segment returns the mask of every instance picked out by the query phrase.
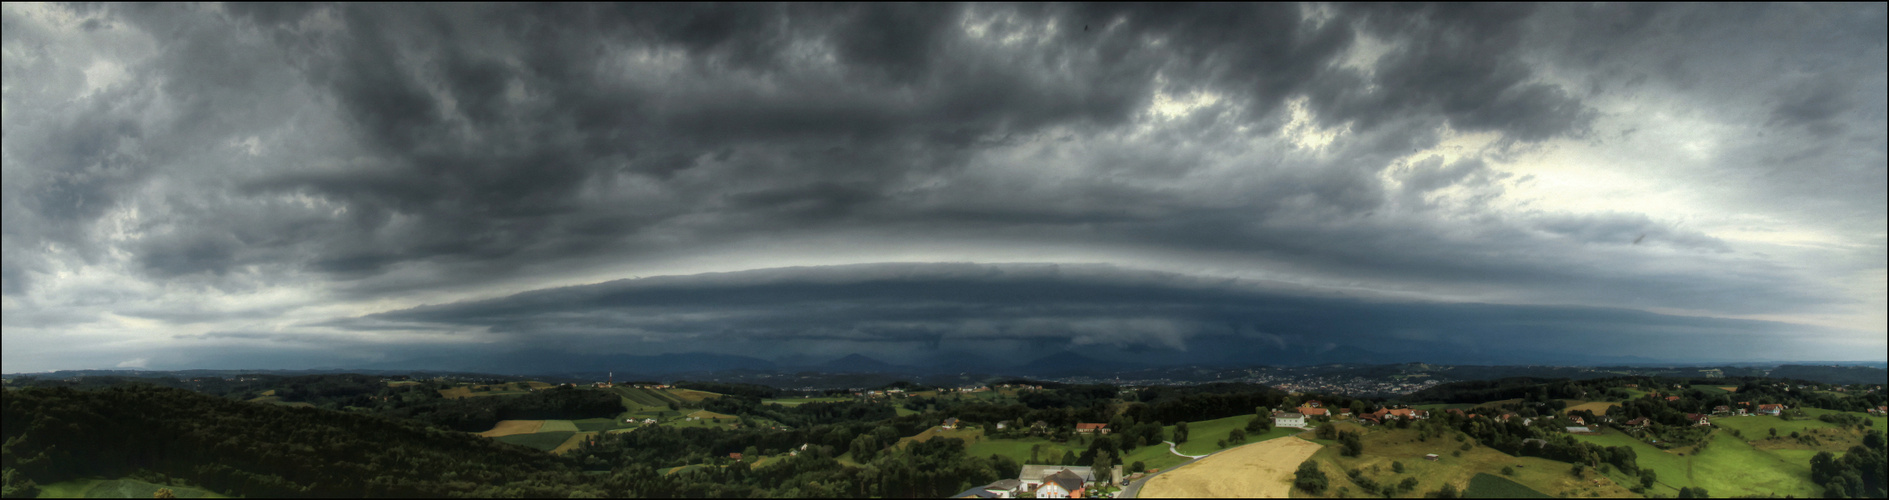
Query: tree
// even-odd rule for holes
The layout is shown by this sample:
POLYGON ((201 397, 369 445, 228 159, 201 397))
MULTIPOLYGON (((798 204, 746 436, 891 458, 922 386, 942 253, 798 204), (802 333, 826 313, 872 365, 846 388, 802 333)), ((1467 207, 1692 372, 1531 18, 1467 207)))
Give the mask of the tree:
POLYGON ((1307 460, 1300 465, 1295 473, 1295 486, 1309 493, 1320 494, 1327 488, 1329 481, 1325 474, 1319 470, 1316 462, 1312 460, 1307 460))
POLYGON ((1136 461, 1131 464, 1130 471, 1136 473, 1141 473, 1147 471, 1147 467, 1143 461, 1136 461))
POLYGON ((1458 497, 1459 493, 1455 487, 1451 484, 1445 483, 1440 489, 1433 493, 1432 497, 1444 499, 1453 499, 1458 497))
POLYGON ((1094 459, 1093 466, 1093 471, 1097 484, 1109 484, 1112 480, 1113 464, 1114 457, 1107 451, 1098 451, 1094 459))
POLYGON ((1247 438, 1247 432, 1241 429, 1233 429, 1229 434, 1228 441, 1236 443, 1244 443, 1247 438))
POLYGON ((1188 422, 1182 421, 1176 424, 1173 434, 1173 441, 1178 444, 1187 442, 1189 431, 1187 423, 1188 422))
POLYGON ((1502 475, 1507 476, 1514 476, 1515 472, 1514 468, 1510 466, 1504 466, 1500 471, 1502 475))
POLYGON ((1405 466, 1399 461, 1394 461, 1392 464, 1392 470, 1396 473, 1400 474, 1405 472, 1405 466))
POLYGON ((168 488, 160 488, 153 494, 153 498, 160 499, 174 499, 176 497, 172 490, 168 488))
POLYGON ((1078 460, 1078 456, 1072 451, 1066 451, 1061 460, 1061 465, 1075 465, 1078 460))

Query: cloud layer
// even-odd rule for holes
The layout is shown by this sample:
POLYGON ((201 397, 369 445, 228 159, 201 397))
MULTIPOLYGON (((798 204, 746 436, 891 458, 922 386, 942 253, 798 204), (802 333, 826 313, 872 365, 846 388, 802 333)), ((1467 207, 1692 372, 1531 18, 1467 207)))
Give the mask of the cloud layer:
MULTIPOLYGON (((768 329, 753 326, 777 313, 716 311, 709 300, 643 318, 613 302, 554 315, 421 317, 415 308, 640 276, 889 262, 1097 262, 1206 280, 1243 279, 1292 284, 1306 298, 1344 292, 1442 310, 1469 307, 1588 307, 1781 322, 1819 332, 1801 359, 1848 357, 1858 345, 1881 352, 1885 304, 1885 9, 1879 5, 1685 6, 1439 5, 714 5, 8 5, 4 7, 4 262, 0 267, 8 370, 117 365, 142 350, 355 353, 496 341, 499 335, 733 338, 835 341, 911 340, 944 332, 984 341, 1144 342, 1179 350, 1200 338, 1189 314, 1114 321, 1070 310, 1037 318, 977 307, 902 305, 882 321, 911 327, 859 328, 863 296, 827 316, 800 310, 768 329), (981 319, 1008 325, 981 336, 963 332, 981 319), (426 328, 363 328, 397 319, 426 328)), ((1699 334, 1741 338, 1745 323, 1699 320, 1699 334)), ((1122 296, 1157 299, 1168 289, 1130 279, 1122 296)), ((855 266, 800 272, 854 277, 855 266)), ((1647 329, 1649 339, 1691 338, 1647 329)))

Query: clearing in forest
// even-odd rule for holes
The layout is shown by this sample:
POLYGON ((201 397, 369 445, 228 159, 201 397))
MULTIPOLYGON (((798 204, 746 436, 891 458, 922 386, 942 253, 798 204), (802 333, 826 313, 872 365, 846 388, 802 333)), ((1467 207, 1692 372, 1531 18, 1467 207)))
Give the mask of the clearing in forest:
POLYGON ((1289 496, 1294 474, 1298 466, 1320 449, 1320 445, 1302 439, 1287 438, 1271 440, 1228 450, 1155 477, 1141 491, 1139 496, 1146 498, 1235 497, 1260 497, 1283 498, 1289 496))
POLYGON ((480 436, 487 438, 522 434, 530 434, 539 432, 545 421, 539 420, 505 420, 499 422, 493 429, 479 433, 480 436))

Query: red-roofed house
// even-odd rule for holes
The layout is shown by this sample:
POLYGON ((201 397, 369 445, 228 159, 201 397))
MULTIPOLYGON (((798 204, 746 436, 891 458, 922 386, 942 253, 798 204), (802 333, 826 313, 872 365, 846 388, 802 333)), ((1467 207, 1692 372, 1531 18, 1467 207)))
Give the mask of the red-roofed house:
POLYGON ((1667 401, 1677 401, 1681 399, 1679 396, 1668 396, 1664 399, 1667 401))
POLYGON ((1302 406, 1306 407, 1315 408, 1322 408, 1322 402, 1318 400, 1311 400, 1306 402, 1302 406))
POLYGON ((737 461, 741 461, 743 458, 743 454, 738 452, 728 454, 730 458, 737 461))
POLYGON ((1322 408, 1305 406, 1294 409, 1297 412, 1309 416, 1329 416, 1329 411, 1322 408))
POLYGON ((1787 409, 1786 405, 1776 404, 1759 404, 1756 414, 1775 416, 1780 415, 1782 410, 1787 409))
POLYGON ((1108 424, 1104 423, 1078 423, 1075 430, 1079 433, 1096 433, 1107 434, 1109 433, 1108 424))
POLYGON ((1694 413, 1688 413, 1686 417, 1688 421, 1694 422, 1694 425, 1701 426, 1711 425, 1707 415, 1694 413))
POLYGON ((1641 428, 1647 426, 1650 422, 1649 418, 1643 417, 1627 420, 1624 424, 1631 428, 1641 428))

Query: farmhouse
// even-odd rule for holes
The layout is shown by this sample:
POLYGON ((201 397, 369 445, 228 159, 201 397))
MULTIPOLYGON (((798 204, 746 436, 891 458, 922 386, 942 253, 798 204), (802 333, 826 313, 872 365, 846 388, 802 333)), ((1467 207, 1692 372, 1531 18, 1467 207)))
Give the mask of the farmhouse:
POLYGON ((1782 410, 1787 409, 1786 405, 1778 404, 1760 404, 1758 406, 1757 413, 1761 415, 1777 416, 1781 414, 1782 410))
POLYGON ((1301 428, 1305 427, 1305 416, 1299 413, 1291 413, 1279 413, 1274 416, 1274 427, 1290 427, 1301 428))
POLYGON ((1647 426, 1650 422, 1649 418, 1643 417, 1627 420, 1624 425, 1631 428, 1642 428, 1647 426))
POLYGON ((729 454, 729 458, 738 461, 742 461, 743 457, 742 453, 736 452, 729 454))
POLYGON ((1108 424, 1104 423, 1078 423, 1076 426, 1076 432, 1081 433, 1092 433, 1109 434, 1110 430, 1107 428, 1108 424))
POLYGON ((1067 470, 1063 470, 1044 478, 1041 486, 1036 489, 1033 496, 1037 498, 1082 498, 1086 484, 1081 477, 1067 470))
MULTIPOLYGON (((1038 491, 1037 497, 1042 497, 1042 493, 1039 488, 1045 485, 1048 477, 1063 472, 1067 472, 1071 474, 1084 484, 1095 482, 1096 478, 1092 467, 1084 466, 1038 465, 1023 465, 1018 476, 1019 491, 1038 491)), ((1121 465, 1116 465, 1111 470, 1110 485, 1119 484, 1123 475, 1123 469, 1121 465)))
POLYGON ((955 429, 958 427, 959 419, 954 417, 952 418, 948 418, 944 420, 941 427, 948 430, 951 429, 955 429))
POLYGON ((1732 410, 1730 406, 1726 405, 1719 405, 1714 407, 1713 414, 1718 415, 1724 415, 1731 414, 1732 410))
POLYGON ((1709 419, 1707 415, 1694 413, 1690 413, 1686 415, 1686 419, 1691 422, 1694 422, 1694 425, 1699 426, 1705 426, 1710 425, 1709 419))
POLYGON ((1306 416, 1329 416, 1329 411, 1322 408, 1311 406, 1302 406, 1293 410, 1296 412, 1306 416))
POLYGON ((1679 396, 1668 396, 1664 399, 1669 402, 1673 401, 1677 401, 1681 399, 1679 396))

